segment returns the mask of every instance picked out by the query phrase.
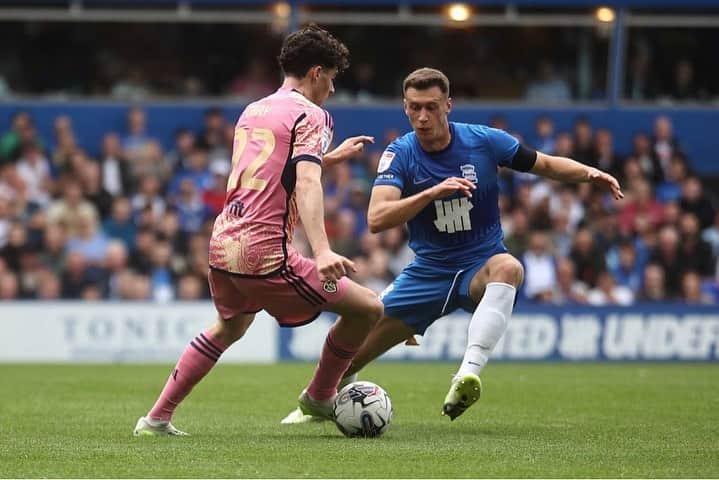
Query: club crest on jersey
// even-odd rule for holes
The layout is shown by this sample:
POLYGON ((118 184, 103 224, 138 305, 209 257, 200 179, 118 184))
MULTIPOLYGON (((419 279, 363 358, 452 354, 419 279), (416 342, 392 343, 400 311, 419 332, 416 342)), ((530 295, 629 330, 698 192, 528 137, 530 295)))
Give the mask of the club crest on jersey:
POLYGON ((387 170, 390 166, 392 161, 395 156, 395 153, 387 151, 385 151, 380 158, 378 166, 377 173, 381 173, 387 170))
POLYGON ((323 281, 323 290, 328 293, 333 294, 337 292, 338 290, 337 283, 333 280, 323 281))
POLYGON ((464 178, 476 184, 478 180, 475 169, 475 166, 470 164, 460 165, 460 169, 463 177, 464 178))

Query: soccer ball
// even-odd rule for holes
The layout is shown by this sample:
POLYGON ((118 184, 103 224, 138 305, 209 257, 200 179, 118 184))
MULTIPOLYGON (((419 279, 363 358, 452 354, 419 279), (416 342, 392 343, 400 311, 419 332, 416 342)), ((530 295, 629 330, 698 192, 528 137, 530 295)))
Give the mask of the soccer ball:
POLYGON ((386 432, 391 422, 393 413, 391 401, 387 393, 380 387, 372 382, 358 381, 347 385, 339 392, 335 400, 334 408, 335 422, 339 430, 348 437, 377 437, 386 432))

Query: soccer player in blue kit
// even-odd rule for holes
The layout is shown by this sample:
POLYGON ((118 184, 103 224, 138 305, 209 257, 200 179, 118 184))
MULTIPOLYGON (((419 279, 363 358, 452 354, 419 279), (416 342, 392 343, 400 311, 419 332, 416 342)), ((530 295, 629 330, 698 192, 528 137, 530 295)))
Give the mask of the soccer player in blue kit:
MULTIPOLYGON (((436 69, 422 68, 411 73, 403 82, 404 109, 414 130, 391 143, 381 156, 368 210, 368 226, 375 233, 408 223, 409 245, 417 256, 380 295, 385 308, 383 318, 367 337, 344 377, 342 385, 355 380, 357 372, 371 361, 415 334, 422 334, 435 320, 460 308, 472 313, 465 355, 444 400, 442 412, 453 420, 479 399, 481 388, 479 374, 486 365, 493 349, 506 330, 515 303, 516 293, 523 279, 523 266, 504 246, 498 206, 498 166, 531 173, 562 182, 589 182, 610 191, 616 200, 623 197, 619 184, 611 175, 564 157, 552 156, 526 148, 507 132, 482 125, 451 122, 447 119, 452 105, 449 95, 449 79, 436 69)), ((296 409, 282 423, 299 423, 311 420, 296 409)))

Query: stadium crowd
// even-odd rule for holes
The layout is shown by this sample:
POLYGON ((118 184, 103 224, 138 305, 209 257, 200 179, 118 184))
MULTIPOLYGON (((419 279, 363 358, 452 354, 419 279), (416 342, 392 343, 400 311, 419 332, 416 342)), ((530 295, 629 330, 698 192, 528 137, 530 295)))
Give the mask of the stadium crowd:
MULTIPOLYGON (((98 159, 87 154, 69 116, 55 119, 53 138, 41 138, 28 112, 17 112, 0 138, 0 299, 169 300, 207 299, 208 241, 214 216, 222 209, 229 170, 234 127, 218 109, 207 110, 203 130, 177 129, 174 148, 164 152, 140 107, 128 109, 127 132, 106 132, 98 159)), ((584 118, 577 119, 571 132, 557 132, 550 117, 537 118, 536 131, 516 133, 499 117, 492 125, 514 133, 526 144, 546 152, 569 157, 610 172, 619 178, 627 197, 619 203, 588 185, 560 185, 528 174, 502 169, 500 204, 507 248, 525 265, 524 301, 557 304, 627 305, 639 302, 719 303, 719 210, 699 177, 693 175, 668 117, 657 117, 653 132, 637 132, 631 152, 615 152, 610 130, 596 129, 584 118)), ((377 235, 369 233, 366 222, 367 203, 381 149, 400 133, 388 131, 375 150, 367 151, 363 157, 327 170, 324 175, 327 231, 335 250, 355 260, 358 270, 353 278, 379 292, 412 258, 404 228, 396 228, 377 235)), ((301 227, 293 240, 301 253, 311 254, 301 227)))

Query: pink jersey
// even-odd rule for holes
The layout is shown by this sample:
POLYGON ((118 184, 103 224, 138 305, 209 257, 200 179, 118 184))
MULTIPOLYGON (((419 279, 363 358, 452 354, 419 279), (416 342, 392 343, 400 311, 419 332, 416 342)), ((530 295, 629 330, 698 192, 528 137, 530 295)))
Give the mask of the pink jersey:
POLYGON ((239 118, 235 130, 231 173, 229 177, 224 209, 216 218, 210 243, 210 266, 216 269, 252 277, 267 276, 280 270, 285 264, 288 255, 287 244, 291 242, 298 215, 294 189, 296 161, 301 157, 305 160, 320 162, 332 138, 333 123, 330 114, 294 90, 281 88, 273 94, 249 105, 239 118))

